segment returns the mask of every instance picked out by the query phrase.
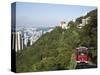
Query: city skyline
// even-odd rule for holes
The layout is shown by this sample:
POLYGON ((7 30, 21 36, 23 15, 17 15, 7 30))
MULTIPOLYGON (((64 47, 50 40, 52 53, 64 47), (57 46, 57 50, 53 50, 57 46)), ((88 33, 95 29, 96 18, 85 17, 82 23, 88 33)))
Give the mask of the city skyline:
POLYGON ((30 26, 35 27, 52 27, 59 26, 57 25, 61 22, 59 21, 64 21, 68 22, 69 21, 78 18, 76 17, 87 15, 85 14, 92 10, 96 9, 96 7, 87 6, 71 5, 54 4, 36 3, 30 3, 20 2, 16 2, 16 26, 28 26, 32 27, 30 26))

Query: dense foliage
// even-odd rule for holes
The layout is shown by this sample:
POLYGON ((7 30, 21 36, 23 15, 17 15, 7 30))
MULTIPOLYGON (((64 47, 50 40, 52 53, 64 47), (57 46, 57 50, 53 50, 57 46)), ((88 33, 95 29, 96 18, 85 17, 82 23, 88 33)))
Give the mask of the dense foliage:
POLYGON ((39 71, 60 70, 70 69, 74 69, 74 67, 73 67, 75 64, 73 66, 74 60, 70 59, 72 58, 72 54, 74 53, 73 49, 80 46, 85 46, 90 48, 90 49, 89 53, 91 57, 91 61, 95 63, 96 63, 97 55, 97 10, 94 10, 90 12, 85 16, 80 18, 77 18, 75 22, 71 21, 68 24, 68 29, 62 29, 61 27, 57 27, 52 31, 45 34, 37 41, 31 46, 30 46, 27 48, 16 53, 16 71, 18 72, 22 72, 39 71), (91 20, 90 18, 89 23, 81 28, 79 28, 77 27, 81 21, 82 23, 82 18, 86 18, 87 17, 91 17, 91 20))
POLYGON ((92 62, 96 64, 97 64, 97 10, 97 9, 90 12, 85 16, 83 17, 90 17, 90 21, 89 19, 87 26, 86 24, 81 30, 81 34, 80 38, 81 40, 80 45, 81 45, 85 46, 89 48, 89 55, 91 59, 92 62))

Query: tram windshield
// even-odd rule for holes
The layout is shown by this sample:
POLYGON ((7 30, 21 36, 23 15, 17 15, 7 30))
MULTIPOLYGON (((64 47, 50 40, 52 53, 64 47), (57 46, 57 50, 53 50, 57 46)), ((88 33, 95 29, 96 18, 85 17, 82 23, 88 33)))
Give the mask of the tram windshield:
POLYGON ((81 54, 87 54, 88 52, 88 48, 84 47, 78 47, 80 48, 76 48, 76 53, 80 55, 81 54))

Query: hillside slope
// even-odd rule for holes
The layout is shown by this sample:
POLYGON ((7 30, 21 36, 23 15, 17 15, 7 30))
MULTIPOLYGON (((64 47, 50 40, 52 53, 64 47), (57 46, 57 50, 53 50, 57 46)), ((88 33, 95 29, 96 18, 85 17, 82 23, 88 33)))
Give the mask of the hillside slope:
POLYGON ((26 48, 25 49, 20 51, 16 53, 16 72, 26 72, 39 71, 60 70, 70 69, 74 69, 74 68, 69 66, 73 63, 70 62, 72 62, 71 57, 74 51, 72 50, 75 48, 81 46, 92 47, 89 52, 91 56, 91 62, 92 60, 95 64, 96 63, 97 57, 97 39, 97 15, 96 17, 97 12, 98 11, 94 10, 90 12, 85 16, 83 17, 87 17, 90 16, 91 18, 90 22, 85 27, 84 25, 81 29, 76 27, 81 23, 82 17, 76 19, 76 22, 70 21, 68 24, 69 28, 66 30, 62 29, 59 27, 57 27, 52 31, 43 35, 40 39, 31 46, 26 48))

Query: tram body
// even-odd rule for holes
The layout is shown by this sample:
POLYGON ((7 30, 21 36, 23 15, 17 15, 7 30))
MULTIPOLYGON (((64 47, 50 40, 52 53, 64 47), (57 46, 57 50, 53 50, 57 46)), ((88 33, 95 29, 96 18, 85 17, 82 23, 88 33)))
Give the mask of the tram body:
POLYGON ((77 63, 88 63, 89 59, 88 54, 88 48, 84 47, 79 47, 75 49, 75 55, 76 53, 75 58, 75 59, 77 63))

